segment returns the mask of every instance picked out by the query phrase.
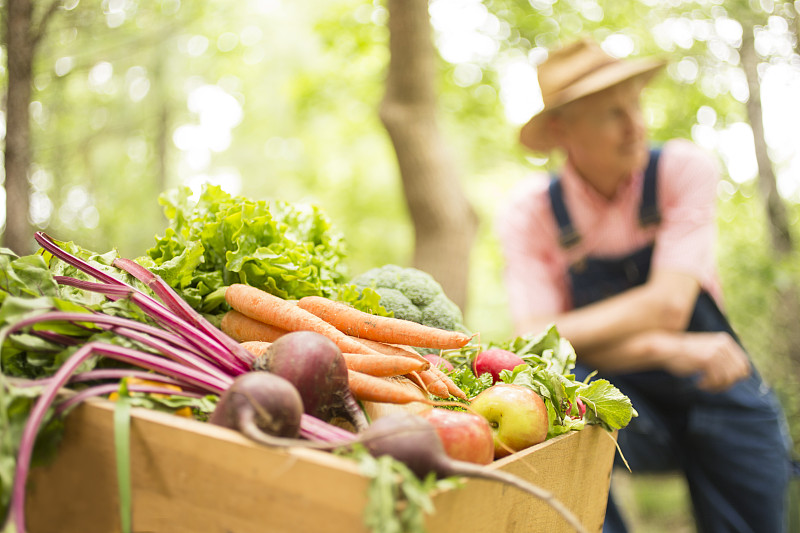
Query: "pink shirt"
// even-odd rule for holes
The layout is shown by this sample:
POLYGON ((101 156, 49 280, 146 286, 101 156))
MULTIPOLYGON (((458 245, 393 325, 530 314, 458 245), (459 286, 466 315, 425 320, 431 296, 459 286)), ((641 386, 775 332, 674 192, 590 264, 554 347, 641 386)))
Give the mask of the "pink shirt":
POLYGON ((657 195, 661 223, 642 229, 638 223, 644 173, 638 172, 621 188, 612 200, 608 200, 583 181, 569 164, 561 173, 564 202, 581 240, 578 244, 566 250, 558 244, 558 229, 551 209, 548 191, 549 175, 541 173, 520 182, 513 189, 497 220, 497 230, 506 260, 505 279, 512 316, 518 320, 525 317, 558 313, 572 308, 567 272, 569 265, 585 257, 616 257, 628 254, 656 240, 650 271, 667 270, 690 274, 720 302, 720 290, 715 266, 714 247, 716 236, 715 214, 716 190, 720 172, 716 159, 689 141, 677 139, 663 145, 658 170, 657 195))

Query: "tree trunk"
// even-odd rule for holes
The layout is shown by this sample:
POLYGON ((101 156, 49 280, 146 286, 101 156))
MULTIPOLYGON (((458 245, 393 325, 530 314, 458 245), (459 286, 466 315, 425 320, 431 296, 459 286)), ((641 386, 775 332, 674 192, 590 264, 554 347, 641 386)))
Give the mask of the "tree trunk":
POLYGON ((34 246, 32 227, 29 220, 29 185, 28 174, 30 162, 29 138, 30 134, 29 107, 31 99, 34 40, 31 32, 33 7, 30 0, 8 0, 6 8, 7 34, 7 56, 8 74, 5 159, 6 222, 3 238, 3 245, 22 255, 29 253, 34 246))
POLYGON ((33 19, 34 6, 32 0, 6 0, 6 45, 8 73, 5 158, 6 219, 2 245, 21 255, 31 253, 36 247, 33 237, 33 229, 29 219, 29 194, 30 142, 30 118, 29 107, 31 102, 33 62, 35 49, 43 35, 48 22, 60 6, 60 0, 52 0, 36 25, 33 19))
MULTIPOLYGON (((779 264, 790 261, 793 248, 793 241, 785 205, 780 197, 764 134, 760 87, 758 72, 758 60, 754 45, 754 27, 750 24, 744 24, 741 51, 741 61, 748 84, 749 96, 746 106, 749 121, 753 132, 758 169, 758 185, 765 207, 773 257, 779 264)), ((776 330, 781 332, 780 338, 775 339, 774 352, 788 355, 797 376, 800 369, 800 330, 796 326, 797 317, 800 316, 800 294, 796 283, 790 282, 777 287, 777 299, 775 313, 776 330)))
POLYGON ((462 189, 454 160, 443 139, 436 121, 435 68, 436 54, 433 42, 427 0, 389 0, 390 60, 386 84, 386 92, 380 108, 380 117, 394 145, 407 204, 415 232, 414 266, 431 274, 443 287, 447 295, 464 310, 467 302, 470 251, 477 232, 478 220, 462 189))
POLYGON ((778 192, 776 179, 769 156, 764 134, 762 109, 759 77, 757 68, 758 62, 754 45, 753 26, 745 26, 741 50, 741 61, 748 85, 749 91, 749 97, 746 106, 749 121, 753 132, 758 170, 758 186, 765 203, 772 246, 778 255, 782 256, 792 251, 792 240, 785 206, 778 192))

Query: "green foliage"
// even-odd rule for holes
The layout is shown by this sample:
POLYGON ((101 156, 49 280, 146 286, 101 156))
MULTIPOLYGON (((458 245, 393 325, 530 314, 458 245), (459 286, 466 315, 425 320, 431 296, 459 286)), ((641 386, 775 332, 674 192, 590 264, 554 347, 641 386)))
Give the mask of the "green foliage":
POLYGON ((190 305, 207 313, 218 314, 226 309, 220 295, 226 286, 236 283, 248 284, 285 299, 296 299, 310 295, 332 297, 345 276, 342 260, 345 255, 345 247, 342 235, 334 229, 329 219, 318 207, 278 201, 254 201, 244 197, 230 195, 217 186, 205 186, 196 200, 188 188, 169 191, 160 198, 170 225, 165 234, 139 261, 176 289, 190 305))

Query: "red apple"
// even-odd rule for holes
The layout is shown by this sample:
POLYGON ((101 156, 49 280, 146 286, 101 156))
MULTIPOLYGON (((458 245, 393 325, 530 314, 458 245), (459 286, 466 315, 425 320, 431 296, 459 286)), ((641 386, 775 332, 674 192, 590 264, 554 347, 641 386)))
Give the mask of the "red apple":
POLYGON ((525 363, 519 356, 510 351, 499 348, 490 348, 479 353, 473 361, 473 371, 477 377, 484 373, 488 372, 492 375, 493 383, 500 381, 500 372, 505 369, 512 370, 517 366, 525 363))
POLYGON ((548 431, 548 414, 543 400, 536 392, 529 388, 520 385, 497 383, 478 394, 470 403, 472 410, 481 415, 488 421, 494 436, 494 458, 500 458, 544 441, 548 431))
POLYGON ((432 364, 430 365, 437 367, 441 370, 448 372, 453 371, 454 369, 453 365, 446 359, 440 356, 433 354, 427 354, 422 356, 432 364))
POLYGON ((480 464, 488 464, 493 460, 495 447, 493 434, 486 419, 478 415, 462 411, 456 411, 439 408, 433 408, 420 415, 427 420, 436 428, 448 456, 454 459, 480 464))

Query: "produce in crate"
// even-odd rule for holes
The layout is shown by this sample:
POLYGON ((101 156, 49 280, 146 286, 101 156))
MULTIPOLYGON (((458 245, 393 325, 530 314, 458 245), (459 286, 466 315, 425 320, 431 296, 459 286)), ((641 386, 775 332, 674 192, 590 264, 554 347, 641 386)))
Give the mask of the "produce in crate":
POLYGON ((471 337, 461 332, 447 330, 416 323, 412 321, 373 315, 356 309, 343 303, 326 298, 310 296, 302 298, 298 301, 298 306, 317 316, 346 334, 357 337, 381 342, 439 349, 457 349, 466 345, 471 337))
POLYGON ((389 455, 405 464, 417 477, 423 479, 432 473, 438 478, 461 476, 483 479, 507 484, 545 501, 554 509, 578 532, 586 533, 586 530, 570 510, 554 497, 550 492, 509 473, 501 470, 489 469, 474 463, 453 459, 446 453, 438 433, 432 424, 420 416, 406 413, 394 413, 375 421, 363 434, 361 440, 373 456, 389 455))
MULTIPOLYGON (((341 353, 348 369, 378 377, 402 376, 411 372, 420 371, 429 368, 429 363, 415 359, 402 356, 379 354, 363 354, 341 353)), ((265 354, 273 343, 258 341, 245 341, 240 344, 256 358, 265 354)))
POLYGON ((434 426, 441 440, 447 455, 454 459, 485 465, 491 463, 494 457, 494 436, 488 422, 483 416, 467 412, 440 408, 434 408, 419 414, 434 426))
POLYGON ((485 373, 491 374, 493 383, 500 381, 500 372, 503 370, 512 370, 517 366, 525 364, 524 360, 511 351, 496 347, 481 351, 474 359, 472 367, 476 376, 480 376, 485 373))
POLYGON ((330 423, 340 418, 351 424, 359 432, 367 427, 367 420, 350 390, 348 382, 348 368, 340 350, 336 344, 324 335, 311 331, 297 331, 286 334, 275 341, 253 362, 252 369, 267 371, 288 380, 299 391, 305 413, 330 423))
POLYGON ((503 457, 544 441, 548 433, 549 424, 547 410, 541 397, 530 388, 512 384, 497 383, 482 392, 470 402, 471 409, 482 416, 488 421, 494 436, 494 452, 495 458, 503 457))
POLYGON ((458 306, 447 297, 441 286, 430 274, 418 269, 388 264, 367 271, 353 278, 350 282, 362 289, 371 288, 380 295, 380 305, 386 310, 392 312, 394 317, 445 330, 464 330, 462 313, 458 306))
POLYGON ((424 358, 430 362, 430 364, 444 371, 450 372, 454 370, 452 363, 446 359, 440 356, 433 354, 425 354, 424 358))
POLYGON ((284 446, 293 444, 299 436, 301 418, 304 411, 303 401, 298 391, 288 380, 268 372, 253 371, 243 374, 235 379, 231 386, 221 395, 216 407, 209 420, 210 423, 237 430, 253 440, 272 446, 284 446))

